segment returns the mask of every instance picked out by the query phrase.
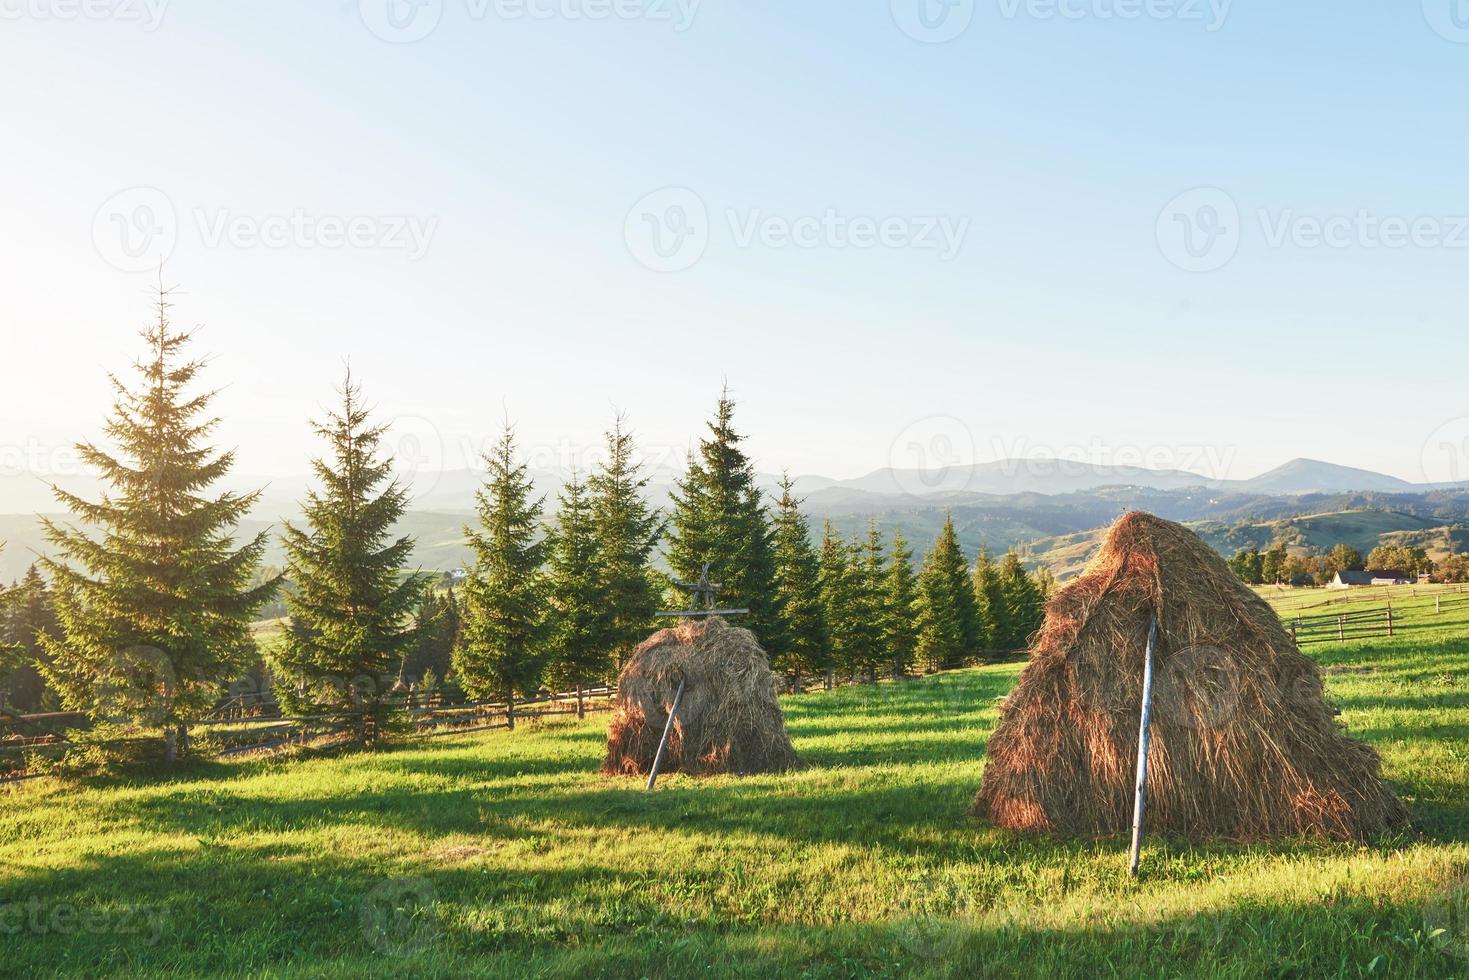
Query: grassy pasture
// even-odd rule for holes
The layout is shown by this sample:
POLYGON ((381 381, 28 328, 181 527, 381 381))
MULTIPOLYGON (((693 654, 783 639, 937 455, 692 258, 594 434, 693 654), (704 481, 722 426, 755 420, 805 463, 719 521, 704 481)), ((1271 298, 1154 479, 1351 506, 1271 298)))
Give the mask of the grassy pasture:
POLYGON ((1019 836, 979 824, 964 813, 983 771, 985 742, 1020 665, 996 665, 907 683, 803 695, 785 700, 792 736, 810 768, 793 776, 661 781, 657 794, 597 774, 606 719, 553 723, 528 731, 436 739, 378 753, 210 763, 162 781, 33 782, 0 790, 0 975, 507 976, 986 976, 1469 977, 1469 934, 1442 899, 1469 866, 1469 603, 1433 615, 1430 596, 1403 602, 1404 630, 1395 639, 1315 647, 1344 726, 1377 746, 1416 823, 1412 832, 1365 847, 1304 841, 1265 846, 1147 840, 1143 880, 1126 878, 1124 841, 1062 841, 1019 836))

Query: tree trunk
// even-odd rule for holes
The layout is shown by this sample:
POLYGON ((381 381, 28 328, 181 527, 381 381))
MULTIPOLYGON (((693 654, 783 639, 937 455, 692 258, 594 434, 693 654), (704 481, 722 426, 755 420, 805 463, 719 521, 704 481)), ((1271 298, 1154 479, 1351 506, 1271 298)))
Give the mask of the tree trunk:
POLYGON ((165 729, 164 738, 164 761, 166 766, 171 767, 177 763, 178 754, 177 727, 170 726, 165 729))
POLYGON ((794 673, 793 691, 797 694, 803 693, 802 688, 802 678, 800 670, 798 668, 794 673))
POLYGON ((834 669, 828 668, 825 677, 825 690, 830 691, 834 685, 834 669))

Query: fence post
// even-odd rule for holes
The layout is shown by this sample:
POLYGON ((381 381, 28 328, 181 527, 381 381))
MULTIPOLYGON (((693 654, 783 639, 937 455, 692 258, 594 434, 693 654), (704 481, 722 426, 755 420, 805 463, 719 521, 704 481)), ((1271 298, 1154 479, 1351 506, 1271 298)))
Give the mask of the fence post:
POLYGON ((1435 614, 1441 614, 1441 595, 1435 595, 1435 614))
POLYGON ((1387 606, 1386 614, 1388 635, 1389 637, 1393 637, 1394 633, 1393 620, 1393 614, 1390 602, 1387 606))
POLYGON ((1345 615, 1338 615, 1338 622, 1339 642, 1344 642, 1344 627, 1345 615))

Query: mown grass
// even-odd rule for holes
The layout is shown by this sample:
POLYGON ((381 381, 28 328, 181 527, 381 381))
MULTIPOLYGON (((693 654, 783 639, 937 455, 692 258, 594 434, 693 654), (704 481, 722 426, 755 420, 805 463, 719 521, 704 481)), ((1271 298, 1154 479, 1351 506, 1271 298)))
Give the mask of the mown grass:
POLYGON ((1376 744, 1416 823, 1412 832, 1364 846, 1298 841, 1266 846, 1147 840, 1143 879, 1126 877, 1125 841, 1059 841, 1000 832, 965 815, 983 769, 985 742, 1020 665, 998 665, 916 681, 787 698, 788 725, 809 768, 797 774, 743 779, 666 778, 652 795, 634 781, 598 776, 605 717, 525 731, 439 739, 378 753, 205 765, 164 781, 38 782, 0 791, 0 971, 7 975, 514 976, 1229 976, 1469 976, 1469 932, 1458 932, 1441 899, 1469 867, 1469 604, 1450 616, 1414 612, 1395 640, 1316 648, 1345 727, 1376 744))

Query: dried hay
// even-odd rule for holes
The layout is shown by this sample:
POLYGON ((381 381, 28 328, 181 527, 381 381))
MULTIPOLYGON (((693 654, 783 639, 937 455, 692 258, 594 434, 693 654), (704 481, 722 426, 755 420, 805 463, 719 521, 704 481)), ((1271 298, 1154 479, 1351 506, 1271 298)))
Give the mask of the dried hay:
POLYGON ((1085 836, 1118 834, 1131 828, 1143 670, 1150 620, 1156 611, 1159 623, 1146 812, 1147 830, 1189 838, 1273 839, 1298 835, 1356 840, 1406 823, 1407 811, 1380 778, 1381 761, 1373 748, 1343 735, 1326 700, 1317 664, 1300 652, 1273 610, 1238 579, 1215 552, 1185 527, 1140 512, 1120 518, 1081 578, 1059 592, 1048 604, 1045 624, 1032 644, 1031 662, 1003 706, 1001 722, 989 741, 987 767, 971 812, 1013 829, 1085 836))
POLYGON ((681 677, 687 682, 660 771, 706 775, 724 773, 744 774, 787 771, 802 766, 789 740, 776 695, 776 680, 765 653, 749 630, 730 626, 716 616, 683 621, 677 628, 660 630, 638 647, 621 670, 602 772, 617 775, 646 774, 650 769, 681 677))

